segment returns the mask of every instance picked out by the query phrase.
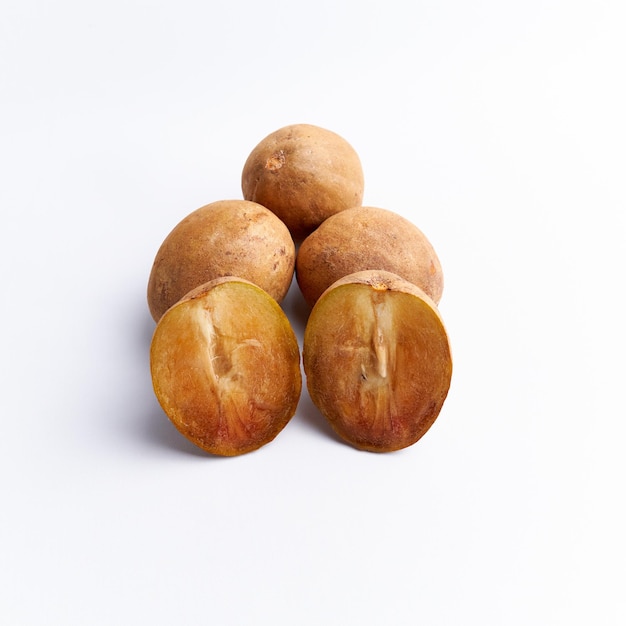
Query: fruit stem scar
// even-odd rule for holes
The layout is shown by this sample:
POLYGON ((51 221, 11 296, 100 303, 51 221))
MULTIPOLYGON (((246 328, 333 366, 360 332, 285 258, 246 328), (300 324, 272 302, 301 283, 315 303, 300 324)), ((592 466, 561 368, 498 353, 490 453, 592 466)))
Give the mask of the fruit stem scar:
POLYGON ((280 169, 284 164, 286 160, 284 150, 281 149, 276 152, 270 156, 267 160, 264 168, 273 171, 280 169))

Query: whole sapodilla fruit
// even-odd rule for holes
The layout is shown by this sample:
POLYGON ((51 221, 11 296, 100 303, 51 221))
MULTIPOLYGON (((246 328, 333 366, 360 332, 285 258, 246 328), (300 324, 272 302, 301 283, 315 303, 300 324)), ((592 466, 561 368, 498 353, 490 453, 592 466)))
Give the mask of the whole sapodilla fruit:
POLYGON ((346 276, 332 284, 317 301, 312 310, 305 329, 303 345, 303 362, 307 386, 311 399, 341 437, 356 448, 377 452, 389 452, 410 446, 420 439, 436 420, 448 393, 452 372, 452 358, 446 330, 434 302, 418 287, 394 274, 381 271, 363 271, 346 276))
POLYGON ((325 289, 341 277, 354 272, 365 270, 385 270, 396 274, 420 287, 437 305, 440 301, 443 290, 443 273, 439 259, 431 243, 422 231, 409 220, 392 211, 375 207, 353 207, 330 217, 301 243, 296 260, 296 278, 305 300, 312 306, 325 289))
POLYGON ((281 128, 267 136, 252 150, 245 163, 242 174, 242 190, 245 199, 257 202, 270 209, 286 224, 295 240, 302 240, 329 216, 351 207, 361 205, 364 188, 364 178, 360 159, 353 147, 345 139, 333 132, 310 124, 296 124, 281 128))
POLYGON ((257 284, 279 302, 284 298, 292 282, 295 262, 295 245, 286 226, 275 214, 257 203, 236 199, 217 201, 195 210, 178 223, 165 239, 156 255, 148 281, 148 304, 153 317, 157 322, 165 311, 191 290, 207 281, 229 275, 243 278, 257 284))

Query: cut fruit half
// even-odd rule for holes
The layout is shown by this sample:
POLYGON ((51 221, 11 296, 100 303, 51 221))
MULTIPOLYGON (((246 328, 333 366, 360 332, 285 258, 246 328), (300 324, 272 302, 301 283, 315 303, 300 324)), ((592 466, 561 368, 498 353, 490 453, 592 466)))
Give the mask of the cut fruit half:
POLYGON ((307 385, 312 401, 342 438, 359 449, 382 452, 398 450, 412 445, 424 435, 438 416, 449 390, 452 372, 452 360, 448 336, 436 305, 420 288, 392 273, 381 271, 363 271, 351 274, 337 281, 324 292, 312 309, 304 334, 303 361, 307 385))
POLYGON ((158 323, 153 336, 150 353, 151 375, 156 396, 166 414, 181 433, 199 447, 213 454, 225 456, 240 455, 257 449, 274 439, 295 413, 301 390, 300 354, 296 337, 284 312, 273 298, 259 287, 244 279, 225 277, 206 283, 191 292, 167 311, 158 323))

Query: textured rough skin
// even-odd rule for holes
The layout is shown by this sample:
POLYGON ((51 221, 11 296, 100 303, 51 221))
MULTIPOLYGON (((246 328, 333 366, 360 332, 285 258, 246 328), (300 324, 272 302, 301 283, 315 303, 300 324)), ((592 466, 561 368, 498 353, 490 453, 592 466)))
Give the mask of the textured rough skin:
POLYGON ((303 361, 308 391, 313 402, 343 439, 358 449, 377 452, 387 452, 405 448, 415 443, 427 432, 438 416, 448 393, 452 372, 452 360, 448 336, 434 302, 420 288, 389 272, 362 271, 342 278, 325 291, 312 309, 304 334, 303 361))
POLYGON ((296 260, 296 277, 305 300, 312 306, 326 288, 341 277, 354 272, 371 269, 392 272, 417 285, 438 305, 443 291, 443 273, 439 259, 430 241, 413 223, 396 213, 378 207, 354 207, 329 218, 301 243, 296 260))
POLYGON ((295 413, 301 390, 300 355, 296 337, 282 309, 268 294, 250 282, 231 277, 214 280, 193 290, 167 311, 156 326, 150 349, 150 367, 155 394, 164 411, 182 435, 204 450, 216 455, 233 456, 253 451, 274 439, 295 413))
POLYGON ((279 129, 266 137, 252 150, 245 163, 242 174, 242 190, 245 199, 257 202, 270 209, 286 224, 295 240, 302 240, 329 216, 346 209, 361 204, 364 190, 364 178, 360 160, 355 150, 345 139, 333 132, 313 125, 297 124, 279 129))
POLYGON ((279 302, 284 298, 292 282, 295 262, 295 245, 285 225, 270 211, 259 204, 243 200, 222 200, 204 206, 191 213, 178 223, 166 238, 157 253, 148 282, 148 304, 153 317, 157 322, 165 311, 192 289, 215 278, 232 275, 246 279, 258 285, 279 302))

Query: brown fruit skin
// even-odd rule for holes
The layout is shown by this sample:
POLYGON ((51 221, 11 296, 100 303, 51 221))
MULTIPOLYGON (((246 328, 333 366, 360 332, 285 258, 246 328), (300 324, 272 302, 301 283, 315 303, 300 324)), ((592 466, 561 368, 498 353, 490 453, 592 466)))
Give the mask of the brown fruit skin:
POLYGON ((280 129, 265 137, 252 151, 245 162, 242 173, 242 189, 244 198, 259 203, 273 211, 286 225, 296 241, 302 240, 329 216, 353 206, 361 205, 364 189, 364 179, 362 167, 358 154, 346 140, 334 132, 310 124, 294 124, 280 129))
POLYGON ((452 359, 448 336, 440 315, 433 301, 418 287, 394 274, 381 271, 362 271, 343 277, 325 291, 312 309, 304 334, 303 363, 310 398, 341 438, 358 449, 373 452, 391 452, 413 445, 427 432, 438 416, 449 391, 452 373, 452 359))
POLYGON ((340 278, 351 273, 371 269, 388 271, 396 274, 420 287, 437 305, 443 293, 443 273, 440 261, 431 243, 420 229, 407 219, 389 210, 376 207, 354 207, 328 218, 300 244, 296 260, 296 279, 307 304, 313 306, 323 291, 340 278))
POLYGON ((296 337, 285 314, 274 299, 253 283, 234 277, 222 277, 200 286, 181 299, 165 313, 157 324, 150 347, 150 366, 154 392, 163 410, 182 435, 205 451, 218 456, 236 456, 256 450, 274 439, 295 414, 302 387, 299 349, 296 337))
POLYGON ((242 277, 258 285, 267 292, 278 302, 282 301, 292 282, 295 263, 295 245, 285 225, 270 211, 257 203, 237 199, 217 201, 206 205, 192 212, 176 225, 163 242, 155 257, 148 283, 147 296, 150 312, 155 321, 159 320, 166 310, 195 287, 216 278, 231 275, 242 277))

